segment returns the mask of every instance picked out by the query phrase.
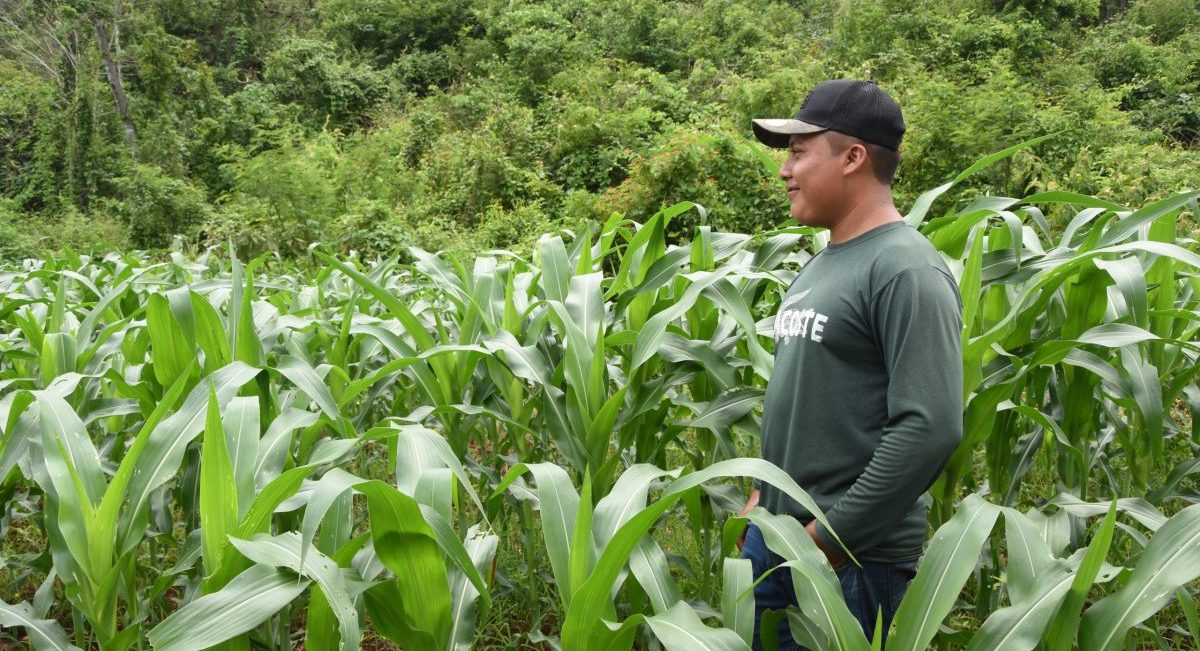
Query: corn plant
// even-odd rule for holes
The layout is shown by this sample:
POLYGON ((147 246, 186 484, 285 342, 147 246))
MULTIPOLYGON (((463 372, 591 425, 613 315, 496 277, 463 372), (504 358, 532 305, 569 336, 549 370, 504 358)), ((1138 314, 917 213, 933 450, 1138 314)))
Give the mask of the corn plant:
MULTIPOLYGON (((264 258, 243 265, 234 254, 65 256, 0 271, 0 538, 37 540, 0 559, 0 575, 32 596, 1 586, 0 627, 40 648, 356 648, 368 630, 408 649, 466 649, 478 642, 502 600, 518 603, 534 624, 519 642, 549 641, 565 648, 747 648, 754 628, 749 564, 729 555, 744 519, 734 517, 748 479, 772 482, 805 503, 805 494, 775 467, 740 455, 755 448, 758 405, 771 372, 770 334, 781 291, 824 242, 821 234, 796 226, 754 236, 698 230, 690 244, 667 241, 670 220, 697 205, 668 207, 641 225, 617 216, 578 233, 546 234, 530 252, 485 251, 469 262, 422 251, 371 263, 314 249, 314 272, 280 272, 264 258), (554 598, 543 602, 536 578, 544 575, 554 598)), ((1134 210, 1063 191, 1016 199, 989 196, 926 221, 937 198, 962 179, 1033 141, 982 160, 957 179, 921 197, 910 213, 958 276, 964 305, 965 439, 932 490, 934 538, 891 630, 867 641, 843 605, 833 571, 794 520, 750 512, 802 595, 800 607, 783 612, 796 638, 816 648, 889 648, 1114 649, 1136 642, 1163 648, 1200 639, 1195 597, 1195 448, 1200 445, 1197 339, 1200 254, 1179 227, 1200 196, 1189 192, 1134 210), (1169 606, 1183 613, 1186 629, 1161 614, 1169 606)))

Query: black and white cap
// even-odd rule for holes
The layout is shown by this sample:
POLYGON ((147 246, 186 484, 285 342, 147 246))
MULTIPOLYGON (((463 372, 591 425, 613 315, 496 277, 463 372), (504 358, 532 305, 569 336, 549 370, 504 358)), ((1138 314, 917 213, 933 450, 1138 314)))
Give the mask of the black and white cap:
POLYGON ((897 151, 906 128, 900 108, 895 101, 872 81, 842 80, 829 80, 818 84, 806 97, 799 110, 792 119, 752 119, 753 130, 759 141, 773 148, 788 148, 791 135, 815 133, 827 130, 837 131, 897 151))

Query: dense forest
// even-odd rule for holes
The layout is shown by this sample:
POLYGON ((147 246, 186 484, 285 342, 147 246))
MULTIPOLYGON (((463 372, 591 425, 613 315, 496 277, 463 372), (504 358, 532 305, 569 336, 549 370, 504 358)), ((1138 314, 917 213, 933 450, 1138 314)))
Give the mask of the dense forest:
POLYGON ((78 251, 169 247, 176 234, 190 251, 231 240, 242 252, 293 256, 318 239, 342 250, 376 254, 408 245, 465 251, 516 245, 539 234, 619 212, 638 220, 682 199, 701 203, 708 213, 675 221, 675 235, 686 235, 703 218, 719 229, 754 232, 786 221, 786 207, 763 150, 750 136, 749 118, 791 115, 808 87, 827 77, 874 78, 902 103, 909 126, 896 190, 901 208, 986 154, 1038 135, 1057 135, 975 177, 956 198, 982 192, 1015 197, 1062 188, 1131 206, 1195 185, 1200 175, 1200 4, 1192 0, 943 0, 924 3, 854 1, 644 0, 523 2, 507 0, 146 0, 0 0, 0 258, 36 256, 68 247, 78 251))

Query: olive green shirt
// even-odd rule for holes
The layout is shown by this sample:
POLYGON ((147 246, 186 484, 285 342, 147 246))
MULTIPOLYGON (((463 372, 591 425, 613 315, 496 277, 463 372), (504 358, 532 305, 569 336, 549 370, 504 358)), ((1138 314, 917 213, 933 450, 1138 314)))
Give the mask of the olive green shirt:
MULTIPOLYGON (((900 221, 883 225, 846 242, 829 245, 803 267, 782 300, 774 325, 775 365, 766 393, 762 426, 762 457, 784 469, 814 498, 843 542, 860 560, 901 561, 920 557, 926 535, 926 492, 962 436, 961 302, 956 282, 932 245, 913 228, 900 221)), ((760 504, 773 513, 787 513, 807 523, 813 516, 798 503, 767 484, 762 486, 760 504)), ((832 548, 838 547, 820 525, 817 534, 832 548)))

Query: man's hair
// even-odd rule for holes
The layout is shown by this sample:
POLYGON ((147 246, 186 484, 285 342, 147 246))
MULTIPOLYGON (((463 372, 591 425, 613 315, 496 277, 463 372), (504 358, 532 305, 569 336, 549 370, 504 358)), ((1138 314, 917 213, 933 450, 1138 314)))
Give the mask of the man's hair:
POLYGON ((831 149, 836 153, 840 153, 854 144, 861 144, 866 150, 876 179, 886 185, 891 186, 901 158, 899 151, 868 142, 856 137, 831 130, 826 132, 830 139, 831 149))

